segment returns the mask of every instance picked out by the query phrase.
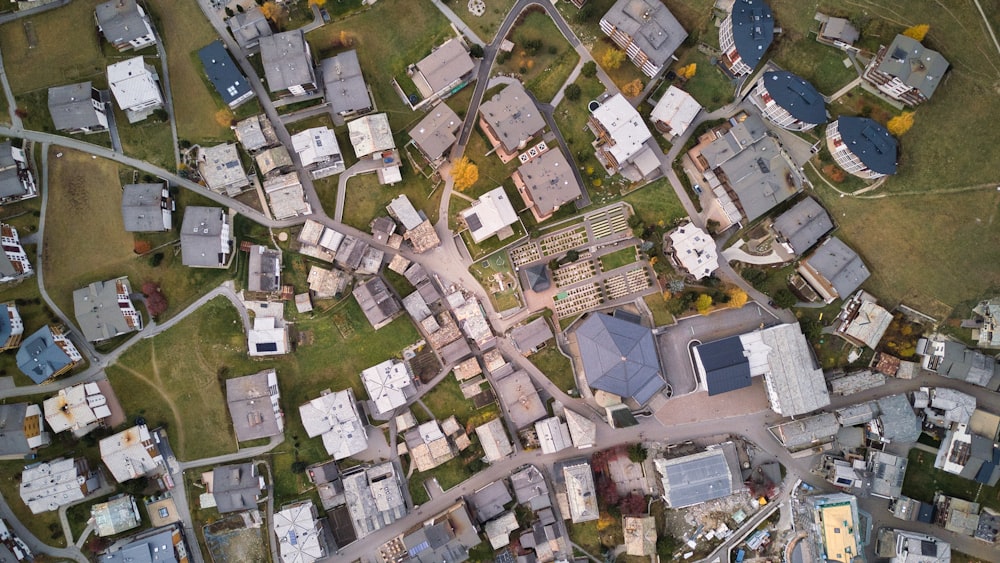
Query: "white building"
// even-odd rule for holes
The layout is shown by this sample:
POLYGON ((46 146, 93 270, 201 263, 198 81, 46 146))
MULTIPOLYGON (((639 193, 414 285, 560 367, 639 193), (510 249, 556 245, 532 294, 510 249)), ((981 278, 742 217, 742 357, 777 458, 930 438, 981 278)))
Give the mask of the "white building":
POLYGON ((663 133, 670 139, 676 138, 685 132, 703 108, 691 95, 676 87, 671 85, 656 103, 650 115, 651 120, 656 128, 663 133))
POLYGON ((78 437, 88 433, 99 425, 103 419, 111 416, 111 412, 107 404, 107 400, 96 382, 80 384, 58 390, 58 394, 43 401, 44 417, 54 433, 70 430, 78 437))
POLYGON ((461 212, 461 216, 468 226, 474 242, 478 244, 494 235, 498 235, 501 240, 513 235, 513 231, 508 228, 518 220, 517 214, 505 192, 504 188, 500 186, 484 194, 469 207, 461 212), (503 236, 505 231, 508 236, 503 236))
POLYGON ((610 175, 616 173, 629 164, 634 164, 644 178, 659 167, 659 161, 653 151, 646 143, 652 136, 639 113, 622 94, 618 94, 601 103, 599 107, 593 111, 588 123, 597 136, 596 146, 596 156, 610 175))
POLYGON ((398 407, 404 405, 413 391, 413 377, 405 363, 390 359, 364 370, 361 375, 362 381, 374 406, 376 413, 380 415, 391 412, 398 407))
POLYGON ((535 430, 543 454, 548 454, 557 452, 572 446, 572 441, 567 424, 558 417, 554 416, 539 421, 535 423, 535 430))
POLYGON ((372 154, 394 149, 396 145, 391 132, 387 114, 381 113, 364 116, 348 122, 349 137, 357 157, 360 159, 372 154))
POLYGON ((580 523, 599 519, 599 513, 595 487, 591 467, 587 462, 576 465, 563 467, 563 475, 565 482, 567 502, 572 523, 580 523))
POLYGON ((310 563, 327 557, 327 548, 322 524, 318 521, 316 508, 311 501, 305 501, 286 506, 280 511, 274 514, 273 530, 277 539, 278 549, 283 563, 310 563))
POLYGON ((514 449, 506 432, 502 419, 496 418, 487 423, 475 428, 475 431, 483 448, 485 457, 488 463, 492 463, 508 457, 514 453, 514 449))
POLYGON ((138 425, 101 440, 99 446, 102 460, 114 478, 119 483, 166 470, 165 461, 158 448, 158 438, 151 434, 145 425, 138 425))
POLYGON ((107 66, 108 84, 119 106, 126 114, 131 124, 144 120, 154 111, 163 107, 163 99, 160 91, 157 73, 153 67, 144 63, 144 58, 140 56, 107 66))
POLYGON ((344 390, 331 393, 327 392, 299 407, 300 415, 304 427, 309 437, 321 436, 326 452, 336 460, 347 458, 366 449, 368 444, 365 426, 359 414, 354 394, 350 387, 344 390))
POLYGON ((667 236, 670 242, 669 249, 670 256, 677 266, 687 271, 697 280, 710 276, 719 267, 717 249, 714 239, 701 229, 689 222, 670 232, 667 236))
POLYGON ((272 317, 255 317, 252 329, 247 333, 249 354, 252 357, 274 356, 288 353, 289 347, 289 340, 287 327, 283 319, 272 317))
POLYGON ((82 458, 78 460, 72 459, 58 459, 33 465, 25 468, 21 474, 20 497, 34 515, 55 510, 62 506, 83 500, 89 491, 87 485, 87 470, 86 461, 82 458))
POLYGON ((324 168, 333 166, 341 171, 345 168, 343 159, 334 131, 326 127, 314 127, 291 136, 294 151, 298 154, 303 167, 307 167, 319 164, 325 164, 324 168))
POLYGON ((0 283, 4 283, 32 275, 33 270, 26 253, 20 242, 17 230, 13 226, 0 222, 0 242, 3 248, 3 252, 0 256, 0 283))

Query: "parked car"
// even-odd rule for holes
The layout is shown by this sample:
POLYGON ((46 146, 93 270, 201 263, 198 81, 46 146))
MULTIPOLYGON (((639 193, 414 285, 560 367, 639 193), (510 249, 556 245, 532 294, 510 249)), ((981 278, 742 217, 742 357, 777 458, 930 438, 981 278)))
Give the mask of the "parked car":
POLYGON ((700 185, 698 184, 694 184, 693 187, 694 192, 699 195, 703 194, 702 193, 702 189, 700 185))

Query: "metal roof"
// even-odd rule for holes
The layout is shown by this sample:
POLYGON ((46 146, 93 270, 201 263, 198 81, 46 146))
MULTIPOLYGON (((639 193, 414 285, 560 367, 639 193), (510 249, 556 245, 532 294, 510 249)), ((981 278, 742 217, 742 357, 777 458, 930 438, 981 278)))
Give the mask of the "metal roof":
POLYGON ((672 55, 681 45, 688 35, 680 23, 660 0, 618 0, 603 17, 602 21, 609 23, 621 32, 627 34, 633 45, 639 48, 648 60, 658 67, 662 67, 671 60, 672 55))
POLYGON ((44 326, 23 340, 17 351, 16 358, 19 369, 37 384, 43 383, 54 374, 73 362, 67 353, 55 342, 52 330, 49 326, 44 326))
POLYGON ((845 298, 853 293, 870 276, 870 272, 859 256, 849 247, 837 237, 830 237, 815 250, 806 260, 810 267, 825 278, 834 288, 840 296, 845 298))
POLYGON ((321 61, 322 74, 325 86, 326 99, 334 113, 345 114, 371 109, 372 104, 356 51, 352 49, 321 61))
POLYGON ((774 33, 774 19, 769 5, 764 0, 736 0, 731 13, 731 20, 733 37, 737 51, 744 62, 750 67, 754 67, 759 63, 772 41, 774 33))
POLYGON ((725 339, 696 346, 695 353, 698 364, 704 369, 704 374, 709 396, 715 395, 751 386, 751 374, 749 361, 744 352, 743 345, 739 336, 733 336, 725 339))
POLYGON ((812 84, 795 74, 785 71, 774 71, 764 73, 762 77, 766 89, 771 98, 795 118, 806 123, 818 124, 827 122, 827 115, 824 98, 815 88, 812 84))
POLYGON ((905 35, 899 34, 894 38, 875 70, 895 77, 908 86, 917 89, 924 97, 930 99, 950 65, 946 59, 939 53, 924 46, 918 41, 905 35))
POLYGON ((731 450, 731 454, 735 459, 735 449, 731 442, 720 448, 668 460, 660 458, 654 460, 654 464, 661 477, 665 499, 671 508, 680 508, 699 504, 733 494, 741 478, 738 469, 734 472, 733 464, 727 455, 727 450, 731 450))
POLYGON ((106 120, 103 124, 98 116, 98 112, 93 105, 95 92, 90 81, 86 82, 49 88, 48 93, 48 107, 55 129, 62 131, 69 130, 100 128, 106 128, 106 120))
POLYGON ((623 397, 631 398, 641 404, 647 403, 665 385, 651 329, 601 313, 595 313, 582 323, 576 332, 585 374, 590 386, 623 397))
POLYGON ((227 105, 231 104, 252 93, 251 88, 246 78, 238 67, 221 41, 217 40, 199 50, 198 54, 208 78, 227 105))
POLYGON ((882 174, 896 174, 897 164, 899 149, 897 139, 891 135, 887 129, 872 119, 863 117, 841 116, 838 120, 838 131, 843 141, 852 153, 860 159, 864 165, 873 171, 882 174))
POLYGON ((800 255, 817 243, 825 234, 832 230, 834 226, 831 217, 818 201, 811 197, 806 197, 794 205, 775 219, 773 225, 775 231, 786 240, 796 254, 800 255))

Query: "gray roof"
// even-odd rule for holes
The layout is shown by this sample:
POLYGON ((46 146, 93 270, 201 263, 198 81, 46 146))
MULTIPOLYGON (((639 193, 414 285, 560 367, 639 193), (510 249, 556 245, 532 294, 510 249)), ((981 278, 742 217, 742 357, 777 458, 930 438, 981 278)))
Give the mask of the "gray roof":
POLYGON ((128 184, 123 187, 122 202, 122 213, 125 230, 129 232, 147 232, 169 230, 172 225, 164 223, 164 213, 162 207, 162 193, 165 185, 158 183, 146 183, 144 184, 128 184))
POLYGON ((258 245, 252 245, 249 251, 248 280, 248 290, 255 292, 274 292, 280 290, 281 260, 281 253, 277 250, 258 245))
POLYGON ((19 172, 20 164, 13 157, 11 140, 0 143, 0 198, 17 197, 27 194, 26 189, 20 178, 19 172))
POLYGON ((357 285, 352 292, 354 296, 366 317, 373 326, 377 328, 384 324, 403 309, 396 298, 388 289, 384 281, 379 277, 373 277, 365 282, 357 285))
POLYGON ((736 49, 744 63, 753 68, 760 62, 772 41, 774 33, 774 19, 769 5, 763 0, 736 0, 731 13, 732 33, 736 49))
POLYGON ((259 7, 252 3, 250 7, 243 13, 238 13, 228 19, 228 24, 238 44, 245 49, 252 48, 258 45, 261 37, 269 36, 273 34, 270 25, 259 7))
POLYGON ((252 92, 248 81, 234 61, 221 41, 217 40, 199 50, 198 54, 208 78, 225 103, 228 105, 252 92))
POLYGON ((732 158, 747 146, 765 137, 768 129, 760 115, 756 113, 750 113, 744 120, 731 127, 727 133, 701 150, 701 155, 707 163, 709 168, 713 169, 732 158))
POLYGON ((36 383, 43 383, 57 372, 72 363, 70 357, 54 342, 52 330, 49 326, 44 326, 23 340, 16 354, 16 359, 19 369, 36 383))
POLYGON ((0 455, 23 455, 31 452, 24 430, 24 423, 28 403, 17 403, 15 404, 0 404, 0 455))
POLYGON ((505 510, 504 506, 513 500, 513 499, 503 479, 493 482, 479 490, 469 497, 469 502, 474 511, 477 521, 481 524, 486 522, 503 513, 505 510))
POLYGON ((836 436, 840 428, 837 415, 833 413, 820 413, 804 418, 800 418, 772 427, 771 431, 785 447, 791 450, 800 450, 818 443, 829 442, 836 436))
POLYGON ((125 43, 142 37, 148 34, 144 17, 140 15, 136 0, 110 0, 95 7, 95 13, 98 24, 106 40, 113 44, 125 43))
POLYGON ((806 197, 794 205, 775 219, 773 225, 775 231, 786 240, 796 254, 800 255, 817 243, 824 235, 832 230, 834 226, 831 217, 818 201, 811 197, 806 197))
POLYGON ((510 337, 516 348, 523 353, 528 352, 553 338, 553 333, 548 323, 544 317, 540 317, 527 324, 515 328, 510 331, 510 337))
POLYGON ((174 527, 166 527, 139 534, 140 539, 136 539, 122 546, 119 550, 102 555, 99 559, 100 563, 177 563, 176 552, 173 541, 174 527), (166 545, 166 549, 161 548, 166 545))
POLYGON ((630 37, 632 44, 638 47, 650 62, 658 67, 662 67, 671 60, 673 54, 688 35, 679 22, 660 0, 618 0, 601 19, 630 37))
POLYGON ((661 477, 664 488, 664 497, 671 508, 680 508, 699 504, 732 494, 740 488, 741 478, 735 447, 731 442, 727 442, 720 448, 669 460, 657 459, 653 461, 661 477))
POLYGON ((770 96, 776 104, 784 109, 795 118, 806 123, 816 124, 825 123, 827 119, 825 100, 812 84, 800 77, 790 72, 784 71, 773 71, 764 73, 761 79, 770 96))
POLYGON ((1000 386, 1000 366, 993 357, 988 356, 978 350, 966 348, 963 344, 947 340, 944 344, 944 355, 940 360, 935 371, 939 374, 952 379, 957 379, 995 390, 1000 386))
POLYGON ((130 326, 119 305, 118 296, 118 281, 124 282, 124 289, 129 290, 127 276, 106 281, 96 281, 86 287, 77 289, 73 293, 75 316, 83 336, 89 341, 94 342, 105 340, 123 334, 134 331, 137 327, 130 326))
POLYGON ((310 85, 316 83, 312 60, 308 45, 305 41, 303 33, 300 29, 294 30, 260 38, 260 55, 269 91, 274 93, 281 92, 295 86, 302 85, 310 85))
POLYGON ((899 33, 894 39, 887 49, 885 55, 876 67, 877 71, 896 77, 906 85, 916 89, 926 98, 930 99, 950 65, 939 52, 924 47, 919 41, 899 33))
POLYGON ((245 376, 237 377, 226 380, 226 399, 238 442, 271 437, 282 434, 282 427, 278 420, 271 401, 272 394, 277 394, 278 390, 269 388, 268 376, 275 371, 272 369, 245 376))
POLYGON ((217 504, 217 508, 220 513, 226 513, 254 509, 257 505, 257 499, 261 492, 260 479, 251 463, 243 463, 239 464, 216 467, 213 471, 212 491, 217 504))
POLYGON ((781 155, 779 146, 776 140, 770 137, 766 137, 741 151, 725 162, 719 167, 725 174, 749 222, 761 216, 802 189, 801 179, 798 173, 785 157, 781 155))
POLYGON ((911 406, 910 401, 904 393, 876 399, 881 413, 880 419, 882 424, 884 438, 895 443, 915 443, 922 432, 921 423, 911 406))
POLYGON ((552 149, 541 155, 531 160, 520 167, 517 172, 520 176, 535 206, 539 215, 544 216, 549 214, 565 203, 578 199, 582 194, 582 189, 576 178, 573 168, 560 149, 552 149))
POLYGON ((462 121, 448 105, 441 103, 434 107, 414 128, 409 131, 409 135, 420 150, 431 160, 435 160, 441 157, 456 141, 456 133, 461 126, 462 121))
POLYGON ((523 85, 518 82, 510 84, 489 100, 484 102, 480 106, 480 114, 496 135, 506 151, 511 152, 523 148, 523 144, 546 127, 546 123, 540 111, 536 106, 533 100, 526 91, 523 85))
POLYGON ((547 263, 541 263, 525 268, 525 273, 527 281, 527 285, 535 292, 545 291, 551 287, 551 282, 548 273, 547 263))
POLYGON ((859 39, 860 35, 857 29, 846 18, 830 17, 821 27, 820 36, 838 40, 850 45, 859 39))
POLYGON ((529 465, 523 469, 511 475, 511 483, 517 502, 526 505, 533 511, 537 511, 552 506, 546 481, 540 470, 533 465, 529 465))
POLYGON ((867 468, 872 474, 872 480, 871 493, 877 496, 885 498, 897 498, 901 495, 901 491, 908 463, 908 458, 899 456, 875 449, 870 449, 867 462, 867 468))
POLYGON ((576 331, 585 375, 590 386, 644 404, 665 385, 651 329, 601 313, 594 313, 576 331))
POLYGON ((815 250, 806 260, 810 266, 830 283, 841 297, 850 296, 870 276, 870 272, 859 256, 841 240, 836 237, 830 237, 815 250))
POLYGON ((869 118, 848 116, 841 116, 837 122, 838 126, 837 130, 842 140, 848 147, 852 154, 858 157, 865 166, 878 173, 885 174, 896 174, 898 154, 898 140, 889 133, 887 129, 877 122, 869 118))
POLYGON ((185 210, 181 230, 182 261, 185 266, 217 267, 223 264, 228 251, 224 253, 222 247, 222 236, 224 228, 226 228, 225 209, 216 207, 188 206, 185 210))
POLYGON ((349 50, 321 61, 322 74, 325 86, 326 99, 333 112, 341 115, 368 110, 372 108, 372 104, 359 61, 356 50, 349 50))
POLYGON ((724 339, 695 346, 695 354, 704 370, 705 382, 710 396, 751 386, 751 375, 749 361, 744 352, 744 346, 739 336, 734 336, 724 339))
POLYGON ((425 58, 416 63, 416 68, 431 89, 435 93, 451 85, 457 80, 473 71, 475 64, 459 38, 453 38, 441 45, 425 58))
POLYGON ((63 131, 70 131, 84 129, 93 129, 106 127, 98 120, 98 113, 93 104, 93 97, 98 95, 90 81, 86 82, 49 88, 48 93, 48 108, 56 130, 63 131))
MULTIPOLYGON (((546 416, 547 412, 529 375, 524 370, 519 370, 496 381, 495 385, 499 396, 509 419, 517 429, 523 428, 546 416)), ((466 342, 463 338, 458 342, 466 342)))

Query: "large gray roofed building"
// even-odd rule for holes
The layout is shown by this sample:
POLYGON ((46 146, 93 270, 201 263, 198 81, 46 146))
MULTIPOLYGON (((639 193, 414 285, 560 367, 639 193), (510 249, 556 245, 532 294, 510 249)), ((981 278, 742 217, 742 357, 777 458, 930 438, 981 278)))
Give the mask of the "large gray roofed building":
POLYGON ((704 370, 705 383, 710 396, 727 392, 751 386, 751 373, 749 361, 744 352, 744 346, 739 336, 733 336, 721 340, 697 345, 694 350, 696 361, 704 370))
POLYGON ((537 215, 544 217, 549 215, 562 205, 580 198, 582 194, 582 188, 578 182, 573 168, 561 150, 554 148, 522 165, 516 173, 524 187, 537 215))
POLYGON ((106 40, 120 49, 122 45, 138 42, 144 44, 152 41, 142 41, 152 34, 144 15, 137 4, 136 0, 110 0, 95 7, 95 15, 98 25, 106 40))
POLYGON ((602 313, 595 313, 580 325, 576 333, 585 375, 590 386, 625 398, 631 398, 643 405, 665 386, 651 330, 643 326, 602 313))
POLYGON ((326 94, 326 99, 334 113, 341 115, 348 115, 367 111, 372 108, 372 104, 359 61, 356 50, 350 50, 338 54, 333 57, 322 60, 321 65, 326 94))
POLYGON ((247 79, 232 58, 226 48, 220 40, 216 40, 199 50, 198 54, 208 78, 222 99, 229 107, 234 108, 255 96, 247 79))
POLYGON ((212 492, 216 502, 218 511, 224 513, 255 509, 262 489, 262 480, 252 463, 243 463, 239 464, 217 467, 213 470, 212 483, 212 492))
POLYGON ((532 99, 520 83, 512 83, 488 100, 482 103, 480 107, 480 115, 506 151, 512 152, 524 147, 527 141, 547 126, 544 118, 532 99))
POLYGON ((643 71, 651 76, 671 62, 673 53, 677 50, 688 35, 676 18, 660 0, 618 0, 601 19, 601 27, 619 46, 623 48, 643 71))
POLYGON ((660 476, 664 491, 664 499, 671 508, 680 508, 699 504, 733 494, 742 486, 742 481, 737 452, 732 442, 726 442, 719 447, 703 452, 673 459, 655 459, 654 464, 660 476))
POLYGON ((899 33, 894 39, 887 49, 885 55, 875 68, 878 71, 897 78, 904 84, 919 91, 924 98, 930 99, 950 65, 939 52, 924 47, 919 41, 899 33))
POLYGON ((737 195, 738 205, 749 222, 763 215, 778 204, 788 199, 802 189, 800 177, 794 167, 781 153, 778 143, 770 137, 765 137, 739 152, 731 158, 722 163, 719 167, 725 175, 732 189, 737 195))
POLYGON ((780 238, 785 240, 796 255, 800 255, 816 244, 824 235, 832 230, 834 226, 831 217, 818 201, 811 197, 807 197, 794 205, 775 219, 772 227, 778 234, 780 238))
POLYGON ((315 86, 315 78, 313 64, 308 45, 301 30, 294 30, 260 38, 261 61, 263 66, 268 87, 270 92, 277 93, 286 90, 292 91, 299 86, 315 86))
POLYGON ((921 423, 913 409, 908 398, 905 394, 897 394, 886 397, 878 398, 877 403, 881 414, 879 419, 882 427, 882 437, 887 441, 894 443, 915 443, 922 432, 921 423))
POLYGON ((190 206, 185 209, 181 232, 182 261, 185 266, 206 267, 219 267, 224 265, 228 256, 231 251, 229 237, 229 225, 224 208, 212 207, 190 206))
POLYGON ((49 88, 48 93, 48 107, 55 129, 61 131, 101 131, 107 129, 107 119, 103 112, 95 108, 95 104, 103 107, 99 92, 93 88, 91 82, 86 82, 49 88))
POLYGON ((73 293, 75 316, 85 339, 89 341, 97 342, 142 329, 141 315, 134 309, 130 299, 130 289, 127 276, 115 279, 94 282, 83 288, 76 289, 73 293))
POLYGON ((813 252, 807 259, 808 264, 811 269, 826 279, 841 297, 846 297, 854 293, 870 276, 870 272, 859 256, 849 247, 837 237, 830 237, 813 252))
POLYGON ((245 12, 236 14, 228 19, 227 21, 236 41, 242 49, 253 50, 258 47, 261 37, 272 35, 272 31, 269 23, 258 6, 253 4, 245 12))
POLYGON ((125 230, 129 232, 153 232, 169 230, 172 226, 172 213, 174 205, 165 186, 160 183, 147 183, 143 184, 128 184, 123 187, 122 198, 122 213, 125 230))

